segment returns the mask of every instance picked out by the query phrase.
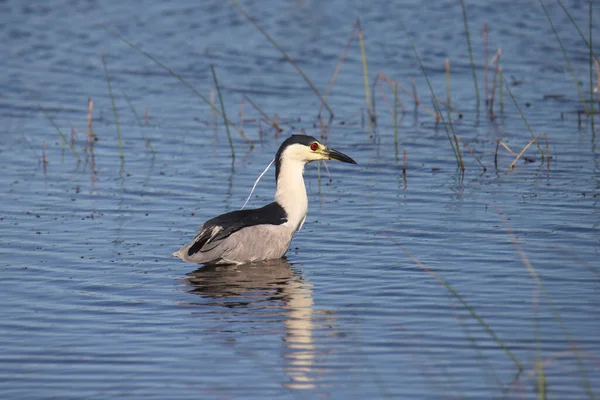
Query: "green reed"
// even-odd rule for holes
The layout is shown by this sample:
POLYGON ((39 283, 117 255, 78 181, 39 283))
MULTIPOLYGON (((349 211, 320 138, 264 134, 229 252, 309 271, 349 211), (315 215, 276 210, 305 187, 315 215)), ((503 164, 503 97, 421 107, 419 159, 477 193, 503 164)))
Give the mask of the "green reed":
POLYGON ((211 69, 215 85, 218 95, 221 107, 222 113, 230 147, 232 154, 232 159, 235 160, 235 152, 230 132, 226 112, 223 101, 214 66, 211 63, 211 69))

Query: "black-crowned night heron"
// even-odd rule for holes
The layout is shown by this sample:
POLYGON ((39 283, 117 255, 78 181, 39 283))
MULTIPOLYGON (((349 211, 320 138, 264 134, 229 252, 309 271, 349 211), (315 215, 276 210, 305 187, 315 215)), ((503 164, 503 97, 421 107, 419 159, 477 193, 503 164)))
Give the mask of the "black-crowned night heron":
POLYGON ((275 201, 261 208, 248 210, 239 210, 223 214, 207 221, 199 228, 199 232, 191 242, 172 255, 188 262, 202 264, 241 264, 281 258, 287 251, 295 232, 301 228, 306 218, 308 201, 303 175, 305 164, 320 160, 335 160, 356 164, 354 160, 342 153, 327 147, 311 136, 293 135, 282 143, 275 157, 277 189, 275 195, 275 201))

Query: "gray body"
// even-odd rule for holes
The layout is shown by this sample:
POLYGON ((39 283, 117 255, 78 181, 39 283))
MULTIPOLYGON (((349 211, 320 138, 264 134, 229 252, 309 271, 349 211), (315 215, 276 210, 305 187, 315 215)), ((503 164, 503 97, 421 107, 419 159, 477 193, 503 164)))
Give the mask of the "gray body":
MULTIPOLYGON (((237 231, 225 238, 214 242, 206 246, 211 250, 205 251, 199 251, 188 257, 188 250, 195 242, 193 241, 172 255, 188 262, 202 264, 206 263, 221 264, 236 264, 256 262, 280 258, 284 256, 290 245, 295 230, 286 223, 279 225, 256 225, 247 227, 237 231)), ((203 231, 204 224, 200 229, 200 235, 203 231)))

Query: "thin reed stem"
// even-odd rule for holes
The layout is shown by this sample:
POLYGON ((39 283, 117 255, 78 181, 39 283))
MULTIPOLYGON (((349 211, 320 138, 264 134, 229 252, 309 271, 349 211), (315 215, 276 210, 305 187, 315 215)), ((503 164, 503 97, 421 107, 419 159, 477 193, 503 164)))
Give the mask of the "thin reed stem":
POLYGON ((216 89, 220 103, 222 112, 220 113, 223 117, 225 126, 232 155, 232 160, 235 160, 235 152, 230 132, 229 127, 228 120, 226 116, 226 112, 223 101, 217 78, 215 70, 213 65, 211 63, 211 69, 216 89))
POLYGON ((236 0, 231 0, 234 5, 240 10, 249 21, 253 23, 256 28, 270 41, 273 46, 279 50, 286 59, 296 70, 302 77, 307 83, 320 100, 323 105, 328 111, 330 115, 330 121, 334 119, 334 114, 332 110, 320 93, 316 87, 302 70, 295 62, 283 49, 246 11, 240 6, 236 0))
POLYGON ((101 52, 101 56, 104 68, 109 94, 111 101, 116 127, 121 160, 124 161, 124 156, 125 158, 123 147, 121 132, 120 127, 116 105, 111 86, 109 73, 106 62, 105 55, 101 52))
POLYGON ((477 108, 477 113, 479 113, 480 100, 478 84, 476 74, 475 65, 473 57, 472 48, 470 38, 468 23, 466 9, 464 2, 464 0, 460 0, 462 10, 464 26, 465 26, 465 32, 467 43, 471 69, 472 72, 475 91, 477 108))

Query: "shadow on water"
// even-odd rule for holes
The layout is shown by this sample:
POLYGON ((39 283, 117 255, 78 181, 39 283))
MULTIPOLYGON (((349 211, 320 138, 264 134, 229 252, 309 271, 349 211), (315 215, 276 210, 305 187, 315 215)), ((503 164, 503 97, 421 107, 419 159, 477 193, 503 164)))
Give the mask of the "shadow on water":
POLYGON ((283 325, 282 335, 284 372, 291 380, 283 386, 292 389, 314 389, 319 387, 317 374, 325 372, 321 369, 315 370, 316 347, 313 341, 314 317, 312 285, 304 280, 300 271, 296 269, 284 258, 260 263, 242 265, 206 266, 189 273, 183 280, 185 284, 191 287, 187 292, 200 296, 204 299, 217 301, 203 301, 187 303, 191 305, 222 307, 239 317, 241 309, 254 323, 263 325, 267 322, 272 323, 274 318, 283 325))

